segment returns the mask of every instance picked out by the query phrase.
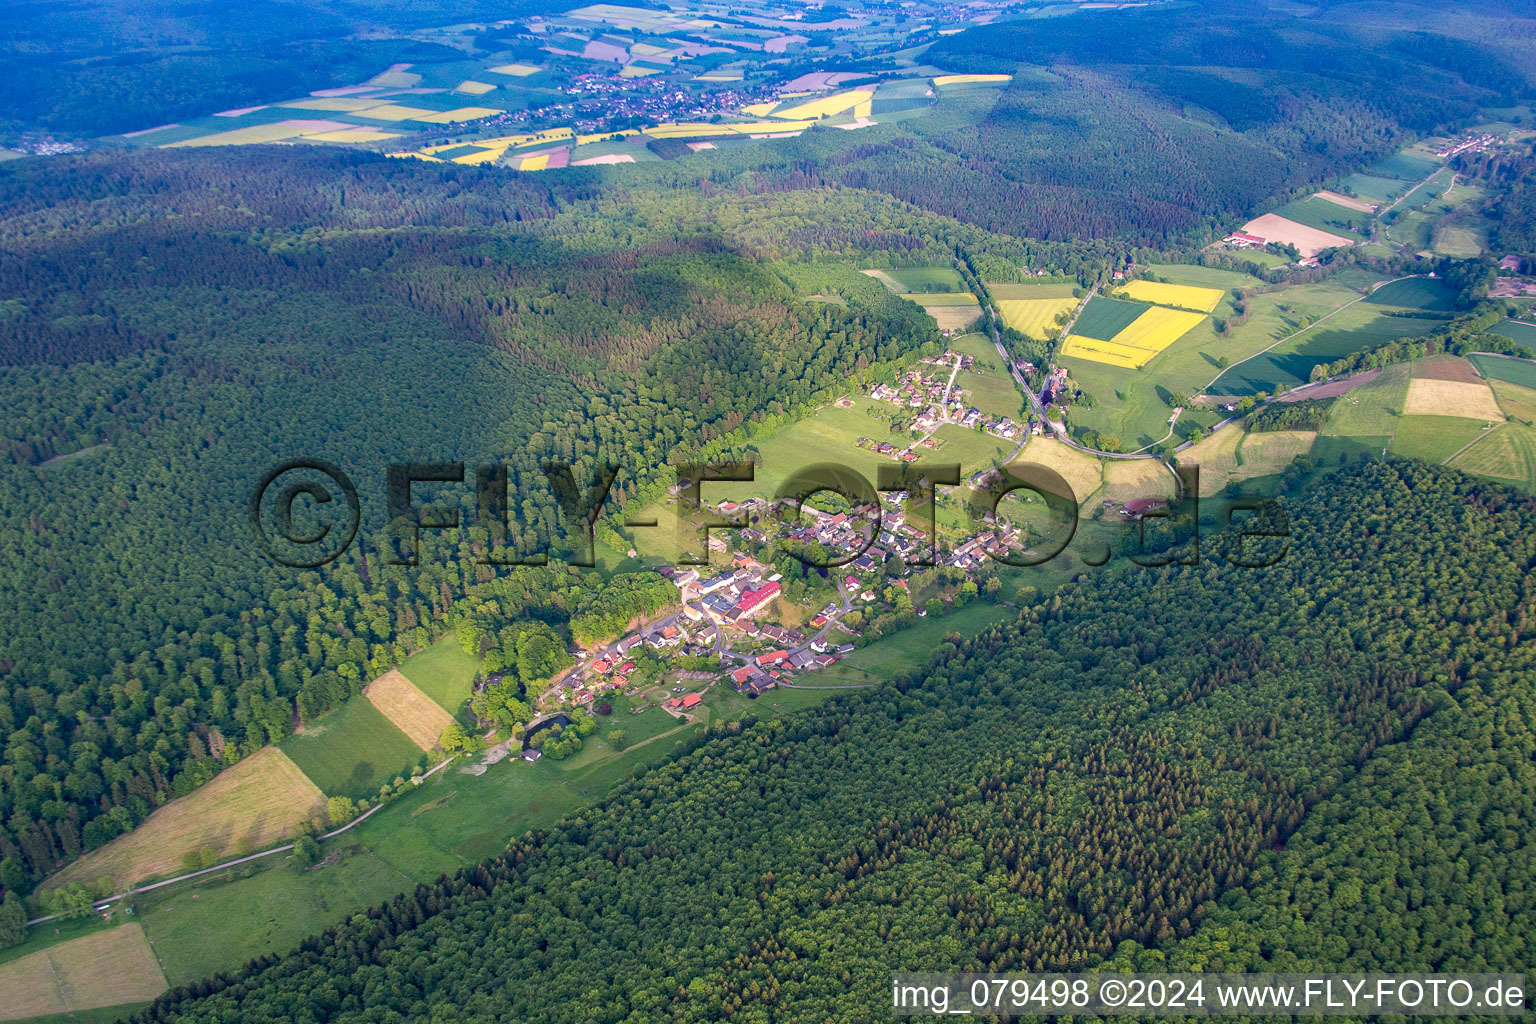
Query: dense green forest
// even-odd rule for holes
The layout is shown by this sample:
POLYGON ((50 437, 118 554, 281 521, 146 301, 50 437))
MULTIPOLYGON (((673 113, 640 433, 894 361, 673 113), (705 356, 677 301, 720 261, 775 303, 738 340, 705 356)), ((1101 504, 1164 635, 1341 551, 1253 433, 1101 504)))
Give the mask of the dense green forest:
MULTIPOLYGON (((11 297, 0 373, 9 408, 0 490, 5 570, 0 581, 0 729, 7 737, 0 801, 0 859, 34 879, 135 825, 154 807, 211 776, 222 764, 290 731, 294 709, 308 719, 449 626, 470 585, 494 579, 484 532, 453 547, 429 532, 420 568, 385 566, 384 466, 407 459, 507 464, 513 552, 552 545, 572 556, 541 459, 573 460, 582 480, 597 461, 621 467, 608 507, 670 482, 671 465, 772 426, 857 374, 893 373, 897 360, 939 340, 923 311, 853 273, 846 306, 801 303, 759 247, 815 257, 819 240, 796 233, 825 203, 810 193, 767 193, 760 202, 713 199, 672 197, 626 207, 511 176, 332 154, 279 152, 98 157, 8 169, 0 179, 1 288, 11 297), (275 567, 251 540, 243 505, 267 469, 291 456, 325 457, 359 482, 367 544, 317 573, 275 567), (730 205, 757 237, 711 215, 730 205), (208 754, 211 730, 230 741, 221 760, 208 754)), ((536 587, 545 614, 587 640, 635 614, 618 600, 570 596, 557 566, 536 587)), ((870 258, 940 246, 937 220, 889 235, 839 234, 823 220, 819 236, 841 247, 871 237, 870 258)), ((437 494, 472 521, 476 504, 470 483, 437 494)))
POLYGON ((1047 239, 1126 237, 1154 245, 1190 237, 1300 185, 1355 168, 1396 149, 1406 138, 1473 116, 1479 103, 1511 102, 1530 91, 1531 81, 1505 57, 1470 41, 1426 36, 1393 27, 1383 39, 1367 10, 1336 24, 1290 16, 1275 9, 1195 4, 1110 15, 1015 21, 1004 31, 984 28, 941 39, 925 52, 932 64, 968 71, 1016 73, 1013 84, 974 124, 959 111, 914 122, 913 138, 854 148, 834 162, 839 181, 889 192, 915 204, 995 230, 1047 239))
POLYGON ((976 640, 946 642, 928 667, 895 686, 849 695, 797 717, 749 724, 619 788, 603 806, 513 844, 506 855, 375 909, 287 954, 163 997, 141 1020, 384 1020, 443 1016, 465 1021, 866 1019, 882 1011, 892 970, 1051 970, 1110 963, 1147 968, 1521 970, 1536 954, 1529 819, 1536 790, 1536 709, 1530 689, 1535 507, 1528 497, 1442 469, 1397 460, 1355 462, 1318 481, 1289 506, 1291 552, 1268 570, 1238 570, 1211 556, 1198 566, 1088 576, 976 640))
MULTIPOLYGON (((516 719, 574 642, 600 642, 675 599, 672 585, 624 555, 630 539, 610 522, 596 534, 611 563, 593 572, 547 478, 546 461, 572 462, 578 481, 619 466, 606 511, 658 497, 679 461, 752 454, 754 442, 830 398, 943 348, 932 319, 856 269, 957 265, 971 291, 1041 275, 1093 285, 1127 264, 1195 256, 1216 230, 1495 105, 1529 97, 1532 68, 1502 35, 1498 5, 1470 2, 1463 32, 1346 2, 1311 16, 1210 4, 1119 14, 1112 46, 1097 16, 1022 21, 937 39, 922 58, 945 70, 1014 72, 1008 87, 954 94, 913 120, 692 154, 671 145, 666 162, 525 174, 302 147, 94 153, 0 165, 0 788, 0 907, 79 855, 342 701, 450 628, 506 680, 477 698, 487 718, 516 719), (336 563, 303 573, 272 564, 249 533, 245 503, 263 472, 295 455, 331 460, 359 484, 361 542, 336 563), (385 514, 386 466, 406 460, 465 463, 466 482, 424 492, 473 528, 423 538, 420 566, 399 567, 385 514), (477 524, 476 468, 507 465, 507 536, 477 524), (548 566, 490 564, 549 548, 548 566)), ((1514 493, 1413 464, 1369 462, 1318 480, 1293 509, 1293 553, 1272 570, 1244 573, 1221 564, 1084 578, 977 641, 950 638, 925 672, 803 715, 733 728, 498 860, 364 915, 288 957, 162 999, 151 1018, 385 1019, 392 1013, 462 1019, 831 1018, 865 1015, 895 967, 1069 968, 1097 962, 1509 967, 1531 961, 1529 685, 1532 504, 1514 493), (1403 836, 1430 846, 1421 860, 1384 856, 1403 836), (1446 825, 1427 837, 1412 809, 1446 825)), ((104 3, 20 5, 0 46, 0 134, 114 132, 363 77, 391 62, 456 58, 433 43, 369 35, 451 20, 433 6, 326 1, 298 10, 260 0, 237 11, 179 1, 147 14, 104 3)), ((1340 357, 1319 377, 1444 352, 1517 350, 1487 331, 1506 311, 1486 302, 1491 262, 1442 263, 1463 309, 1435 333, 1340 357)), ((1491 244, 1532 253, 1529 152, 1459 161, 1490 193, 1491 244)), ((1253 430, 1315 427, 1321 405, 1263 409, 1253 430)), ((1371 262, 1355 255, 1302 273, 1241 266, 1296 283, 1371 262)), ((452 18, 513 18, 534 3, 456 6, 452 18)), ((1011 351, 1044 365, 1050 345, 1007 330, 1011 351)))

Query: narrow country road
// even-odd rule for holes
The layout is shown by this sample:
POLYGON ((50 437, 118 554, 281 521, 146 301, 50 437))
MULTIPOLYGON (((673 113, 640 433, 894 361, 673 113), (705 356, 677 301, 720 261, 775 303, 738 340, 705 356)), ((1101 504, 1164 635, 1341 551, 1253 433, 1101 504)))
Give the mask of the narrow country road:
MULTIPOLYGON (((293 849, 293 842, 242 857, 207 868, 185 873, 171 878, 135 887, 118 894, 96 900, 91 906, 97 910, 126 897, 147 892, 194 878, 218 872, 293 849)), ((316 837, 320 842, 344 833, 357 826, 387 805, 380 802, 346 825, 316 837)), ((64 915, 56 913, 29 920, 28 927, 58 919, 64 915)), ((451 756, 422 775, 423 780, 431 776, 454 760, 451 756)))

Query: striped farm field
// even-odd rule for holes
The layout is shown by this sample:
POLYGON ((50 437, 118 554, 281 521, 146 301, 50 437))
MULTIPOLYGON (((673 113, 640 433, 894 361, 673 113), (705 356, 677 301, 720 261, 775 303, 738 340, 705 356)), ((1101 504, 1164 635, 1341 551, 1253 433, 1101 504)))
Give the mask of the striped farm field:
POLYGON ((1078 286, 1075 281, 1059 279, 1047 279, 1022 283, 1012 282, 986 282, 986 286, 992 297, 999 300, 1017 299, 1071 298, 1076 296, 1078 286))
POLYGON ((934 319, 940 329, 953 331, 964 329, 974 323, 981 315, 980 307, 973 298, 969 303, 949 301, 950 296, 934 296, 930 295, 918 296, 907 294, 902 297, 920 304, 926 313, 934 319), (929 301, 936 298, 942 298, 946 301, 929 301))
POLYGON ((1536 325, 1516 320, 1506 320, 1490 328, 1490 333, 1499 334, 1521 344, 1536 348, 1536 325))
POLYGON ((46 883, 49 888, 75 881, 91 883, 106 875, 121 889, 150 877, 172 874, 181 869, 184 854, 209 845, 223 856, 247 845, 256 850, 283 840, 298 826, 323 811, 325 794, 277 747, 266 747, 226 769, 202 787, 157 809, 135 829, 69 865, 46 883))
POLYGON ((1078 300, 1069 296, 1061 298, 998 299, 996 305, 1006 324, 1024 334, 1037 339, 1045 339, 1058 325, 1056 321, 1058 316, 1075 308, 1078 300))
POLYGON ((935 86, 941 86, 972 84, 1001 84, 1012 80, 1012 75, 1006 74, 953 74, 937 76, 932 81, 935 86))
POLYGON ((1536 490, 1536 431, 1522 424, 1506 423, 1486 432, 1481 439, 1447 460, 1446 465, 1473 474, 1491 477, 1516 484, 1528 490, 1536 490))
POLYGON ((1128 298, 1138 301, 1208 313, 1213 312, 1225 293, 1219 289, 1141 280, 1135 280, 1124 286, 1121 290, 1128 298))
MULTIPOLYGON (((456 123, 480 119, 504 113, 502 109, 496 108, 471 106, 458 108, 448 111, 432 113, 428 116, 414 118, 425 123, 442 124, 456 123)), ((365 117, 371 117, 375 116, 372 111, 365 111, 360 114, 365 117)))
POLYGON ((0 992, 6 995, 0 1002, 0 1020, 17 1020, 153 1000, 169 986, 139 924, 135 922, 81 936, 0 964, 0 992))
POLYGON ((422 750, 431 750, 436 746, 444 728, 453 720, 447 712, 413 684, 399 670, 392 670, 371 682, 364 690, 365 698, 422 750))
POLYGON ((819 119, 853 109, 861 104, 868 104, 874 96, 874 89, 849 91, 810 101, 776 112, 771 116, 787 120, 819 119))
POLYGON ((439 113, 431 109, 386 103, 354 111, 354 115, 374 119, 394 122, 410 120, 424 120, 439 113))
POLYGON ((1068 336, 1062 346, 1060 354, 1065 358, 1083 358, 1129 369, 1138 369, 1155 354, 1147 351, 1107 341, 1089 338, 1074 334, 1068 336))
POLYGON ((373 131, 365 129, 350 129, 348 130, 310 134, 303 137, 305 141, 357 143, 363 143, 385 141, 401 137, 399 133, 373 131))
POLYGON ((1205 319, 1203 314, 1186 310, 1155 307, 1148 310, 1112 339, 1116 343, 1149 350, 1153 353, 1160 352, 1205 319))
MULTIPOLYGON (((1498 355, 1473 354, 1469 360, 1484 378, 1503 381, 1525 387, 1536 388, 1536 361, 1498 355)), ((1517 342, 1524 340, 1516 337, 1517 342)), ((1505 321, 1506 325, 1513 322, 1505 321)))
POLYGON ((664 123, 644 129, 643 134, 655 138, 686 138, 728 136, 742 136, 783 134, 805 130, 815 124, 814 120, 799 121, 771 121, 740 123, 714 123, 702 122, 680 123, 664 123))
POLYGON ((161 148, 186 148, 195 147, 263 144, 290 139, 301 135, 300 130, 281 123, 257 125, 209 134, 164 144, 161 148))
POLYGON ((334 112, 356 112, 380 105, 380 100, 376 99, 355 97, 308 97, 284 102, 276 105, 285 108, 334 112))
POLYGON ((925 306, 966 305, 975 306, 979 304, 975 296, 967 292, 941 292, 927 293, 909 292, 905 295, 913 301, 925 306))

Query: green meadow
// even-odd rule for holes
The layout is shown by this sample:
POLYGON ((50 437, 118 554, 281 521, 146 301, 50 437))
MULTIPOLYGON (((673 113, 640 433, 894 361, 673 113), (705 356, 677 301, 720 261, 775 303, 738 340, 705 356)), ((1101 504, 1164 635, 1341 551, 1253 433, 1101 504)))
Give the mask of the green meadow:
POLYGON ((357 697, 305 726, 304 731, 285 738, 278 746, 327 795, 345 795, 356 799, 375 796, 382 785, 416 765, 422 759, 422 751, 365 698, 357 697))
POLYGON ((451 714, 457 714, 473 694, 473 682, 479 668, 478 659, 464 652, 458 642, 456 632, 450 631, 434 644, 405 660, 399 670, 416 686, 451 714))

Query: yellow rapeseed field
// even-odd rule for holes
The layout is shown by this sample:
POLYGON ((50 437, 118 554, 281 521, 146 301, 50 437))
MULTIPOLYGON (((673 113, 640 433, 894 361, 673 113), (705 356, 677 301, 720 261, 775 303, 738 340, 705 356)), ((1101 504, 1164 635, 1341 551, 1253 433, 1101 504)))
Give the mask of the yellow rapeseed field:
POLYGON ((1118 344, 1146 350, 1150 356, 1163 350, 1203 320, 1204 314, 1162 307, 1152 307, 1142 314, 1127 327, 1115 335, 1112 341, 1118 344))
POLYGON ((853 109, 861 104, 872 103, 873 90, 855 90, 808 101, 778 112, 772 116, 783 119, 794 120, 818 119, 853 109))
POLYGON ((1062 345, 1061 354, 1062 358, 1082 358, 1130 369, 1139 368, 1155 354, 1139 349, 1071 334, 1062 345))
POLYGON ((1013 76, 1008 74, 955 74, 938 76, 933 79, 933 84, 937 86, 983 83, 1000 83, 1010 81, 1013 76))
POLYGON ((1135 280, 1124 286, 1121 290, 1125 296, 1133 300, 1206 312, 1213 312, 1223 296, 1223 291, 1219 289, 1139 280, 1135 280))

